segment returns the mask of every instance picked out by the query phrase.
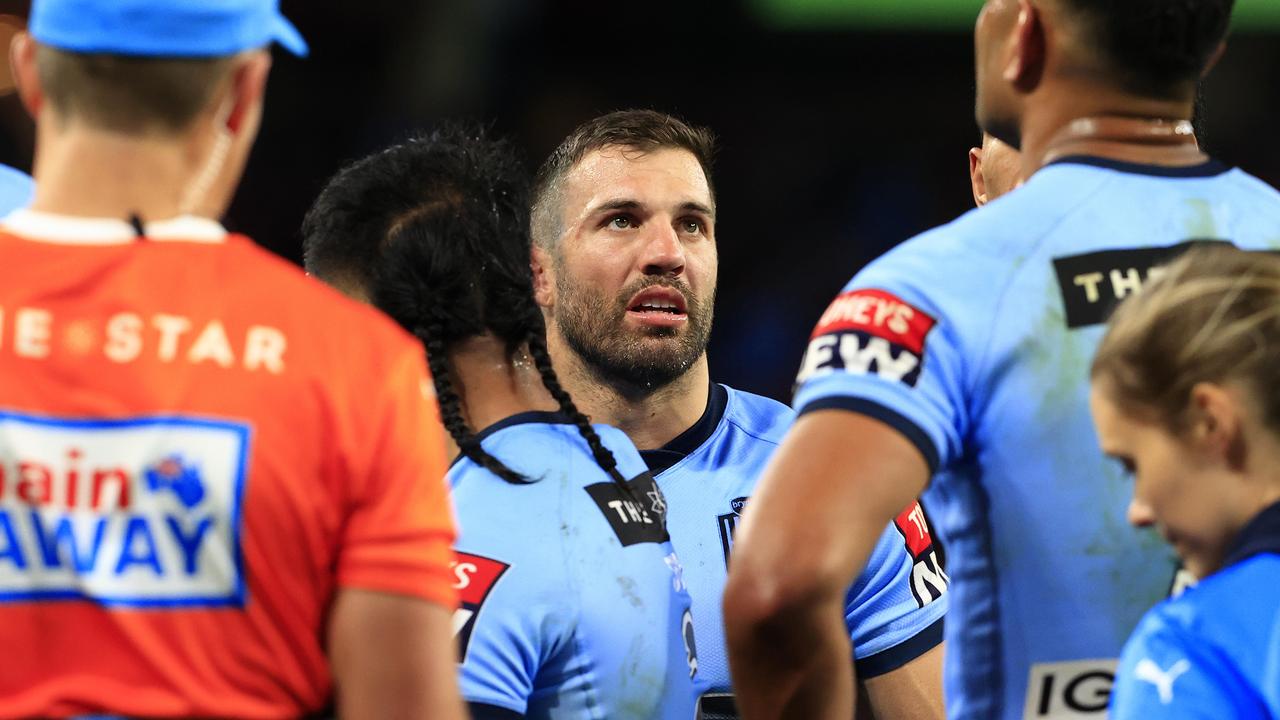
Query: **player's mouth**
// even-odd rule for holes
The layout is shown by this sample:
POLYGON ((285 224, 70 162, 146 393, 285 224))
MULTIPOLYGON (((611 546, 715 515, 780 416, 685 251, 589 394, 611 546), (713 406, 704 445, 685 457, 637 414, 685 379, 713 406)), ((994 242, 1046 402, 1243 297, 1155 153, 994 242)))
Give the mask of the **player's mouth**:
POLYGON ((633 296, 627 306, 626 316, 643 326, 670 328, 678 327, 688 322, 686 299, 682 293, 672 288, 659 286, 655 286, 644 289, 633 296))

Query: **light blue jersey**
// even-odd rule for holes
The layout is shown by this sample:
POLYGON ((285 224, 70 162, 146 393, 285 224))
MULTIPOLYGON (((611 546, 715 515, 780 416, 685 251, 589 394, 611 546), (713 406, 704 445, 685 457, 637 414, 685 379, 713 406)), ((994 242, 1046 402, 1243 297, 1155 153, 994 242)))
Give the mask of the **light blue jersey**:
POLYGON ((1280 195, 1257 179, 1214 162, 1191 168, 1156 168, 1085 158, 1066 158, 1039 171, 1021 188, 953 222, 901 245, 857 274, 819 321, 802 366, 795 406, 800 413, 836 407, 864 414, 894 427, 917 446, 936 475, 926 500, 947 544, 952 599, 946 626, 946 694, 951 718, 1102 718, 1120 648, 1145 611, 1168 594, 1175 572, 1175 558, 1154 533, 1134 531, 1124 519, 1132 484, 1099 451, 1088 409, 1088 371, 1108 313, 1117 301, 1139 289, 1153 266, 1174 256, 1190 241, 1231 241, 1245 248, 1280 248, 1280 195))
POLYGON ((604 444, 612 451, 631 492, 626 492, 599 467, 575 426, 551 413, 521 413, 481 432, 483 449, 532 481, 515 486, 463 458, 448 473, 460 528, 455 569, 462 604, 453 622, 461 653, 460 685, 474 718, 543 718, 561 720, 629 718, 693 720, 703 685, 696 675, 697 661, 689 597, 665 527, 665 501, 634 447, 622 432, 608 426, 595 426, 604 444))
POLYGON ((0 165, 0 217, 7 215, 14 210, 28 206, 31 202, 34 194, 34 182, 31 177, 20 171, 5 165, 0 165))
MULTIPOLYGON (((713 384, 707 410, 697 424, 659 450, 641 451, 669 503, 668 527, 685 566, 684 576, 695 604, 694 626, 699 648, 699 671, 716 694, 731 692, 721 609, 728 560, 740 516, 766 464, 795 418, 794 411, 771 399, 713 384)), ((903 665, 942 642, 942 619, 947 607, 946 580, 923 513, 915 503, 882 536, 868 566, 847 595, 846 615, 860 679, 878 676, 903 665)), ((703 708, 710 714, 729 715, 725 699, 707 700, 703 708)))
POLYGON ((1248 524, 1222 569, 1176 599, 1166 601, 1149 612, 1123 650, 1112 705, 1113 720, 1146 720, 1154 717, 1175 720, 1215 720, 1220 717, 1241 720, 1275 720, 1280 717, 1280 592, 1280 505, 1273 505, 1248 524))

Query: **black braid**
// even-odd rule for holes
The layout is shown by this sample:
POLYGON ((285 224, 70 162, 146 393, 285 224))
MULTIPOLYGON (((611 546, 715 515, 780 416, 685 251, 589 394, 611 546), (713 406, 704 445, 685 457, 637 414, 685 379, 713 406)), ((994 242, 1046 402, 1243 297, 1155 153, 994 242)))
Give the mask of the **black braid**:
POLYGON ((528 478, 514 471, 484 450, 471 429, 462 417, 460 399, 453 387, 445 343, 440 339, 443 333, 443 325, 435 323, 429 329, 415 328, 414 333, 427 349, 427 359, 436 390, 443 423, 463 454, 477 464, 508 482, 519 484, 529 482, 528 478))
POLYGON ((553 368, 544 337, 540 320, 539 327, 531 328, 527 341, 530 353, 540 374, 543 384, 559 405, 561 412, 572 420, 582 437, 586 440, 597 463, 614 481, 629 490, 625 479, 618 470, 616 459, 610 450, 606 448, 587 417, 576 406, 569 394, 563 389, 553 368))

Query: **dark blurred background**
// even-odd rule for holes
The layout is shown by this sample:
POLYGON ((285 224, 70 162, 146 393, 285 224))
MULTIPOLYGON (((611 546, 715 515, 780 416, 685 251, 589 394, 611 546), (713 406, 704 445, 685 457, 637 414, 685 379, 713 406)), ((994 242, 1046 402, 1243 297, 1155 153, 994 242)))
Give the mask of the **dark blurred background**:
MULTIPOLYGON (((264 126, 227 224, 289 259, 300 261, 300 219, 328 177, 350 160, 446 119, 480 119, 517 141, 531 170, 577 124, 606 110, 650 106, 712 128, 721 141, 714 174, 718 193, 719 293, 710 357, 715 379, 786 401, 809 331, 827 302, 860 267, 895 244, 971 208, 966 151, 980 139, 972 118, 973 80, 971 26, 982 0, 650 0, 638 3, 573 0, 363 0, 357 2, 283 1, 283 9, 311 44, 312 56, 302 61, 276 50, 264 126)), ((1280 0, 1238 0, 1237 25, 1228 53, 1205 86, 1204 140, 1211 154, 1280 184, 1280 0)), ((0 162, 30 169, 30 126, 11 97, 0 102, 0 162)))

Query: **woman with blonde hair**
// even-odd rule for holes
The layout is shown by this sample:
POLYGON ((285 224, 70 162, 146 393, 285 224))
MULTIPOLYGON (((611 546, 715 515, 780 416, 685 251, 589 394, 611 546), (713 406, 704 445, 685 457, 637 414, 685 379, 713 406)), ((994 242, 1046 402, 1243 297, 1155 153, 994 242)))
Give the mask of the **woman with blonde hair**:
POLYGON ((1201 583, 1149 611, 1124 647, 1110 706, 1114 718, 1280 718, 1280 268, 1280 257, 1215 246, 1195 249, 1153 277, 1144 290, 1120 306, 1093 362, 1091 407, 1103 451, 1121 462, 1134 481, 1128 520, 1137 527, 1155 527, 1201 583))

